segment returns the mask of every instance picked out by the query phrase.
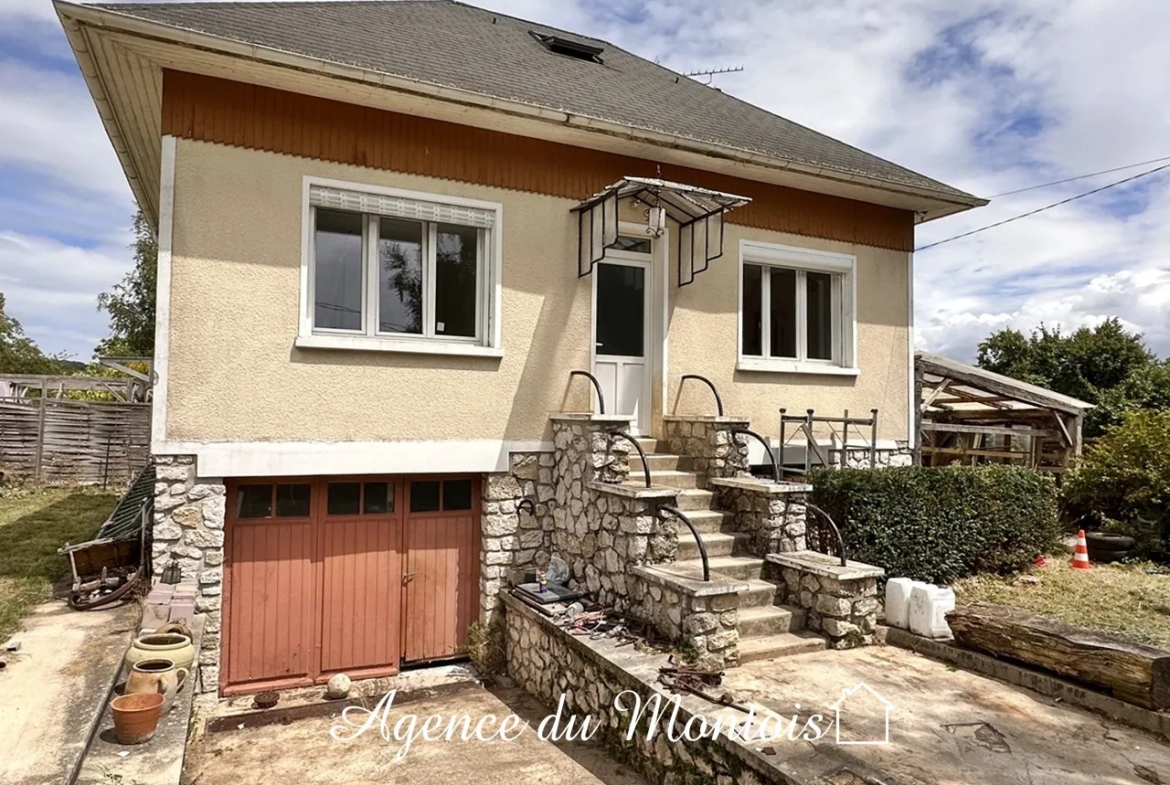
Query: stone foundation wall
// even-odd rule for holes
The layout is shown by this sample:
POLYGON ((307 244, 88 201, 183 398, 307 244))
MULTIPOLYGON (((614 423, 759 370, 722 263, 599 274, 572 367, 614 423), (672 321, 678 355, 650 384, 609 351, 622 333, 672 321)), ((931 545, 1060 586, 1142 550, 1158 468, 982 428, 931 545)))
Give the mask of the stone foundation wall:
POLYGON ((206 614, 201 648, 198 657, 199 671, 198 688, 200 692, 215 692, 218 688, 222 601, 222 568, 224 557, 225 488, 222 478, 197 477, 195 458, 190 455, 156 455, 156 478, 152 554, 156 577, 172 558, 180 563, 184 576, 194 576, 197 587, 194 599, 194 611, 206 614))
POLYGON ((693 654, 697 665, 714 671, 738 664, 738 616, 739 596, 735 586, 716 594, 701 594, 678 583, 650 579, 642 572, 636 571, 628 580, 632 604, 628 615, 653 625, 659 633, 669 638, 688 653, 693 654))
MULTIPOLYGON (((908 443, 899 441, 895 448, 880 448, 875 451, 873 468, 895 467, 912 465, 913 459, 913 451, 908 443)), ((845 450, 845 468, 871 468, 869 447, 850 447, 845 450)), ((841 468, 841 451, 840 447, 828 451, 833 468, 841 468)))
POLYGON ((749 474, 748 449, 748 437, 732 434, 732 430, 749 427, 748 421, 731 418, 671 415, 664 417, 663 438, 669 452, 688 458, 692 469, 700 474, 701 478, 745 476, 749 474))
POLYGON ((797 484, 776 485, 772 483, 733 478, 729 481, 715 480, 711 487, 716 493, 717 508, 735 514, 733 530, 751 534, 752 553, 762 558, 771 553, 802 551, 807 548, 806 526, 807 514, 807 498, 812 486, 797 484))
POLYGON ((821 633, 827 638, 831 649, 847 649, 875 643, 876 615, 879 606, 876 577, 844 579, 811 573, 802 569, 778 565, 770 565, 771 578, 782 585, 785 604, 805 609, 807 614, 805 624, 808 629, 821 633))

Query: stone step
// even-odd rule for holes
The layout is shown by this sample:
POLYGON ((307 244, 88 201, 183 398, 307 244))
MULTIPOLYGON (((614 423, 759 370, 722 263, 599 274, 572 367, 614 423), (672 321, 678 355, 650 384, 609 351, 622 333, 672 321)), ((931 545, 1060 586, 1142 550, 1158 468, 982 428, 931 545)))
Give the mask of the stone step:
MULTIPOLYGON (((679 470, 682 459, 681 456, 663 453, 651 453, 646 456, 645 463, 652 473, 658 471, 670 471, 679 470)), ((637 475, 642 472, 643 462, 640 456, 635 452, 631 452, 629 458, 631 475, 637 475)))
POLYGON ((666 444, 655 437, 646 437, 640 436, 634 438, 646 453, 668 452, 666 444))
MULTIPOLYGON (((736 534, 728 528, 733 524, 733 517, 731 513, 717 510, 695 510, 689 511, 683 510, 699 532, 704 534, 709 533, 715 533, 736 534)), ((685 527, 680 524, 680 536, 685 527)))
POLYGON ((740 608, 738 612, 738 630, 741 639, 763 637, 787 633, 794 633, 804 630, 805 610, 783 606, 771 605, 745 608, 740 608))
POLYGON ((776 602, 779 587, 775 584, 761 579, 748 580, 749 588, 739 592, 739 606, 741 610, 745 608, 767 606, 773 606, 776 602))
POLYGON ((754 638, 741 639, 738 645, 739 663, 743 664, 755 661, 773 659, 779 657, 825 650, 827 646, 825 639, 810 632, 803 631, 794 633, 790 632, 754 638))
MULTIPOLYGON (((735 551, 738 542, 747 538, 748 535, 737 533, 719 533, 701 533, 709 559, 719 557, 732 555, 735 551)), ((685 526, 680 525, 678 535, 678 546, 676 559, 682 561, 695 560, 700 558, 698 544, 685 526)))
POLYGON ((752 557, 730 556, 723 556, 709 559, 709 566, 712 573, 718 573, 727 577, 740 580, 762 579, 765 563, 763 559, 752 557))
POLYGON ((650 473, 651 484, 682 489, 696 489, 698 482, 698 477, 696 473, 684 471, 670 470, 652 470, 650 473))
POLYGON ((677 508, 685 513, 692 511, 708 511, 712 509, 714 495, 712 491, 690 488, 692 489, 682 489, 677 497, 677 508))

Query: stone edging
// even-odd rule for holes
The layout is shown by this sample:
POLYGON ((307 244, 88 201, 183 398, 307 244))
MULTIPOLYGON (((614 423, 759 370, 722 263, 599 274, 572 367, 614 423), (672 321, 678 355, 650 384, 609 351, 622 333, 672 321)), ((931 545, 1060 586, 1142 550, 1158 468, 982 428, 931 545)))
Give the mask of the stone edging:
POLYGON ((773 496, 778 496, 795 493, 812 493, 813 485, 807 484, 786 482, 778 484, 774 482, 750 477, 718 477, 709 479, 709 484, 713 486, 748 490, 760 495, 773 496))

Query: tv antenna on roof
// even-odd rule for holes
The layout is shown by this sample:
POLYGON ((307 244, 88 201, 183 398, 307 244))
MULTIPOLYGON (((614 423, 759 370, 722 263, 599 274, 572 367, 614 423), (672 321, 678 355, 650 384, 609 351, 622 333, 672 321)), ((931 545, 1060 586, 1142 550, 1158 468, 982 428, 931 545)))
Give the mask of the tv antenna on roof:
POLYGON ((731 67, 707 70, 700 70, 682 73, 685 76, 690 77, 707 76, 709 79, 701 84, 710 85, 715 75, 730 73, 735 73, 744 71, 744 66, 735 66, 731 67))

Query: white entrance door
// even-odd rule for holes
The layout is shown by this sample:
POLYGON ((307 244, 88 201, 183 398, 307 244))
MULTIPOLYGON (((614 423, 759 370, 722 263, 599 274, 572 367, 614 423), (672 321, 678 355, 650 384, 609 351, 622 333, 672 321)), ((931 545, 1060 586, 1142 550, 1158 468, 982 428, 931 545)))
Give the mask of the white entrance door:
POLYGON ((606 261, 597 264, 593 272, 594 285, 593 298, 594 374, 599 380, 606 399, 606 413, 632 415, 637 433, 648 433, 650 425, 651 384, 650 339, 650 307, 651 263, 649 254, 608 251, 606 261))

